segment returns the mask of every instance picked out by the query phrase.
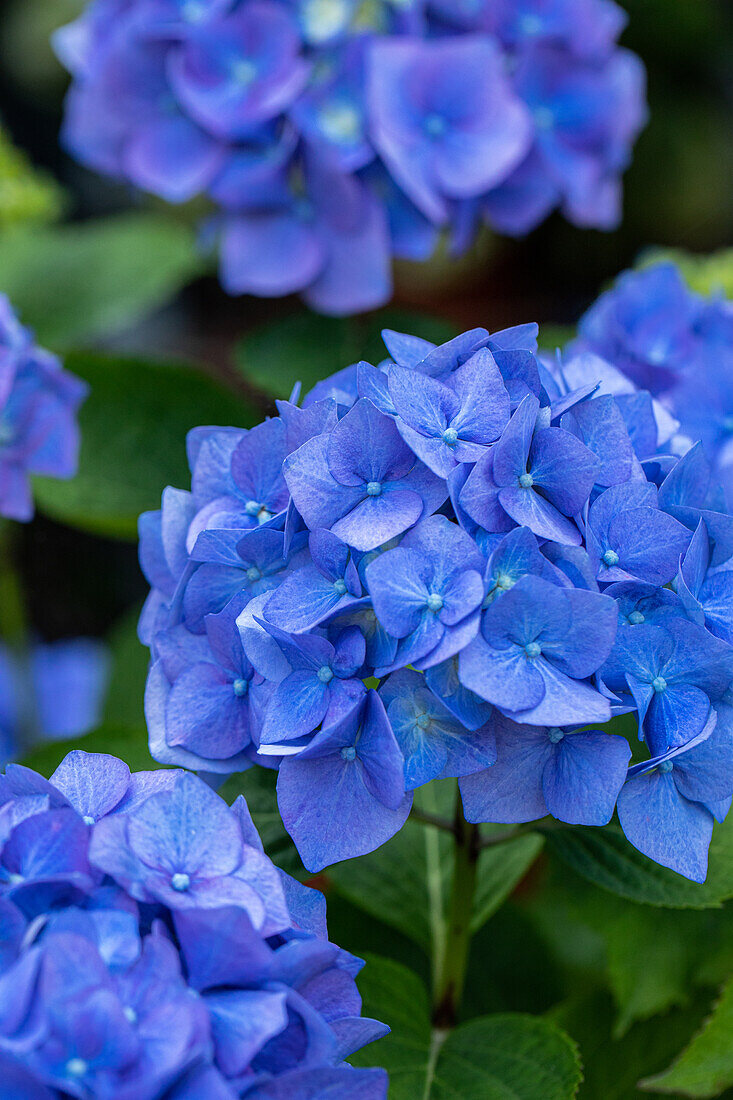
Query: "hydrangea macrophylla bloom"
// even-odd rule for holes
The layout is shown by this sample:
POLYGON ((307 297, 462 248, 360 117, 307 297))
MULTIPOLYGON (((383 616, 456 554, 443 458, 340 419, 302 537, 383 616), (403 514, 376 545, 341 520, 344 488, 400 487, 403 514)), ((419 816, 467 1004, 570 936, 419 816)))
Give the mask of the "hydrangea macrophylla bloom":
POLYGON ((612 653, 601 671, 602 680, 613 692, 631 695, 638 712, 640 733, 647 739, 652 752, 657 755, 684 744, 698 734, 708 720, 712 703, 722 700, 733 678, 733 649, 684 616, 656 625, 643 624, 620 627, 612 653))
POLYGON ((474 773, 477 767, 493 765, 496 759, 494 724, 488 721, 479 729, 469 734, 463 723, 451 713, 429 688, 424 677, 409 669, 403 669, 387 680, 380 695, 405 761, 405 786, 409 790, 420 786, 434 778, 455 776, 474 773))
MULTIPOLYGON (((670 448, 678 426, 670 411, 589 350, 546 362, 536 357, 537 326, 520 325, 495 334, 478 327, 438 346, 410 334, 384 331, 388 359, 347 366, 304 396, 278 403, 278 415, 254 430, 204 428, 190 435, 191 493, 165 492, 161 512, 142 518, 141 561, 153 589, 140 626, 153 653, 146 698, 151 750, 160 761, 223 775, 255 765, 277 769, 279 811, 308 869, 373 851, 403 826, 416 788, 438 777, 460 778, 469 817, 484 821, 532 820, 548 813, 568 823, 602 824, 610 819, 629 764, 629 740, 603 724, 633 712, 652 759, 688 743, 728 708, 732 690, 733 522, 700 444, 679 459, 670 448)), ((654 810, 648 828, 665 830, 667 819, 654 810)), ((723 813, 717 786, 709 805, 723 813)))
POLYGON ((614 287, 602 294, 581 320, 578 338, 571 347, 593 351, 606 359, 627 381, 651 391, 677 423, 678 434, 671 440, 674 453, 681 453, 698 439, 730 499, 733 476, 733 452, 730 445, 733 420, 733 312, 730 303, 718 298, 706 299, 690 290, 674 264, 660 261, 647 269, 622 273, 614 287))
POLYGON ((434 252, 442 227, 450 229, 455 251, 470 246, 483 220, 500 231, 525 234, 558 205, 575 224, 609 228, 619 221, 620 180, 645 117, 643 68, 637 58, 616 44, 626 18, 613 0, 565 0, 561 3, 377 3, 366 6, 350 0, 94 0, 76 22, 56 33, 55 50, 72 75, 63 131, 66 148, 84 164, 176 203, 206 195, 215 212, 208 228, 219 241, 221 282, 230 293, 276 296, 300 292, 312 308, 337 315, 379 307, 391 297, 390 257, 426 260, 434 252))
POLYGON ((562 729, 522 725, 501 717, 495 724, 498 757, 494 766, 484 771, 470 774, 460 781, 466 819, 476 822, 488 821, 500 823, 526 822, 549 815, 572 824, 603 825, 611 820, 618 795, 626 779, 630 748, 625 738, 595 730, 562 729))
POLYGON ((372 690, 331 725, 324 724, 308 745, 295 754, 284 759, 278 776, 278 801, 284 824, 297 844, 304 863, 309 870, 316 871, 331 863, 373 850, 393 835, 405 823, 413 799, 405 790, 403 757, 380 697, 372 690), (332 824, 334 818, 340 823, 336 831, 332 824))
POLYGON ((327 940, 324 897, 289 878, 267 859, 242 798, 230 809, 200 778, 176 771, 131 774, 125 764, 113 757, 72 752, 49 780, 14 765, 0 779, 0 806, 6 826, 0 837, 0 920, 4 933, 0 959, 0 1074, 6 1091, 42 1100, 119 1095, 124 1100, 193 1099, 202 1095, 232 1100, 240 1095, 309 1100, 327 1087, 344 1100, 385 1100, 387 1075, 376 1069, 354 1069, 343 1059, 388 1031, 382 1024, 361 1017, 361 1002, 353 979, 362 963, 327 940))
POLYGON ((21 325, 7 297, 0 293, 0 515, 25 522, 33 517, 30 476, 36 474, 66 479, 73 477, 78 464, 79 438, 77 412, 87 393, 86 384, 63 369, 59 360, 53 355, 35 345, 32 333, 21 325))
POLYGON ((708 850, 718 803, 723 803, 727 813, 733 788, 733 769, 731 753, 731 734, 727 720, 720 720, 714 712, 701 732, 695 737, 629 769, 628 779, 618 798, 619 819, 627 837, 634 846, 657 862, 700 883, 706 879, 708 850), (662 821, 665 828, 657 828, 662 821))
POLYGON ((413 526, 423 515, 429 515, 443 503, 447 494, 444 484, 416 458, 414 453, 401 437, 393 420, 378 411, 371 401, 361 398, 330 433, 314 437, 286 459, 284 466, 286 480, 296 507, 310 529, 327 528, 357 550, 371 551, 413 526))
POLYGON ((533 724, 555 720, 560 724, 605 721, 610 715, 607 701, 585 681, 601 667, 612 648, 617 628, 618 610, 613 600, 598 593, 557 587, 539 578, 528 575, 519 580, 513 588, 488 606, 482 617, 479 635, 461 652, 458 674, 465 685, 507 714, 533 724))
POLYGON ((572 434, 561 428, 541 425, 539 400, 529 393, 517 409, 496 445, 477 462, 460 493, 460 504, 474 521, 488 531, 506 531, 517 525, 528 527, 537 536, 570 545, 580 545, 583 537, 572 519, 588 499, 599 469, 599 463, 594 454, 572 434), (571 480, 566 473, 570 468, 575 472, 571 480))

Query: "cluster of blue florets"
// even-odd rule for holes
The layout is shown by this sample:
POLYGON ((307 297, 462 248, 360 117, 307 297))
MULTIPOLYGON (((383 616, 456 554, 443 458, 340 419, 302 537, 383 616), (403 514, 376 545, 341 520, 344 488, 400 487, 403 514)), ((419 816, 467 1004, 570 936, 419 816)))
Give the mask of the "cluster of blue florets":
POLYGON ((278 871, 264 853, 243 799, 230 808, 200 778, 177 770, 133 773, 116 757, 70 752, 49 781, 25 767, 11 764, 0 778, 0 1076, 2 1096, 44 1100, 93 1097, 123 1100, 237 1100, 306 1100, 333 1095, 346 1100, 385 1100, 387 1076, 379 1069, 353 1069, 343 1059, 388 1029, 363 1017, 354 977, 362 963, 327 940, 324 897, 278 871))
POLYGON ((494 333, 477 328, 441 346, 387 330, 388 358, 377 367, 359 362, 317 385, 303 400, 278 401, 278 416, 250 430, 200 427, 188 437, 192 490, 166 489, 161 510, 141 518, 141 561, 153 588, 140 628, 153 656, 145 702, 153 756, 164 762, 224 774, 257 763, 277 768, 280 813, 309 870, 370 851, 399 830, 410 812, 413 790, 435 777, 459 777, 466 815, 474 822, 523 822, 551 815, 570 824, 603 825, 617 812, 629 840, 650 857, 695 879, 704 879, 714 816, 724 817, 733 791, 733 523, 701 444, 675 455, 678 424, 649 392, 638 389, 609 362, 586 350, 545 362, 537 354, 534 324, 494 333), (624 713, 636 715, 640 740, 630 769, 630 742, 606 722, 624 713))
POLYGON ((60 361, 54 355, 36 346, 32 332, 21 325, 6 296, 0 293, 0 515, 25 522, 33 516, 33 501, 29 475, 40 474, 69 479, 76 473, 79 447, 77 412, 88 391, 85 384, 62 368, 60 361))
POLYGON ((675 264, 661 261, 644 270, 624 273, 581 319, 578 338, 569 350, 591 350, 610 361, 634 384, 655 396, 680 424, 671 447, 681 454, 699 439, 724 490, 728 508, 733 508, 733 304, 721 295, 706 298, 689 289, 675 264))
POLYGON ((611 228, 620 215, 620 178, 645 117, 644 71, 637 57, 616 45, 626 17, 612 0, 191 0, 94 0, 80 19, 57 35, 57 51, 73 75, 64 128, 65 146, 85 164, 177 203, 205 193, 219 210, 209 229, 220 241, 222 283, 229 292, 273 296, 302 292, 310 307, 328 313, 351 313, 380 305, 390 299, 390 257, 425 260, 433 253, 441 229, 449 228, 455 251, 469 246, 481 221, 510 234, 526 233, 558 206, 577 225, 611 228))

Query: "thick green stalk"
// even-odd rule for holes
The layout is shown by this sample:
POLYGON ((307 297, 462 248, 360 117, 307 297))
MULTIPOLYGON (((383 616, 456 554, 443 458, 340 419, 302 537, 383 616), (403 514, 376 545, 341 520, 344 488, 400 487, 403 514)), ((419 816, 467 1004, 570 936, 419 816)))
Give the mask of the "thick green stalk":
POLYGON ((456 804, 453 878, 447 918, 445 945, 435 987, 433 1018, 434 1027, 443 1029, 455 1026, 461 1003, 471 942, 471 924, 480 845, 479 828, 466 822, 459 793, 456 804))

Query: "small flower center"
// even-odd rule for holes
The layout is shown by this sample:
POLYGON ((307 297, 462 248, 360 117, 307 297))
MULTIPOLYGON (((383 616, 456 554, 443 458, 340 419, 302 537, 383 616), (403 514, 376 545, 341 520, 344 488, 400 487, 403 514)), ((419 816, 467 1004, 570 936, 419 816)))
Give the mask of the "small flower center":
POLYGON ((375 497, 380 496, 382 492, 382 484, 377 481, 369 481, 366 487, 366 491, 368 496, 375 497))
POLYGON ((564 738, 565 734, 561 729, 557 727, 553 727, 548 730, 548 738, 552 744, 557 744, 564 738))
POLYGON ((321 683, 326 684, 330 682, 334 675, 333 671, 330 666, 325 665, 318 669, 317 677, 321 683))
POLYGON ((441 137, 445 134, 448 127, 447 120, 440 114, 435 112, 426 116, 424 123, 424 127, 425 131, 430 137, 435 138, 441 137))
POLYGON ((609 568, 617 565, 619 561, 619 556, 613 549, 609 549, 603 554, 603 562, 609 568))
POLYGON ((342 759, 348 762, 354 761, 356 757, 356 750, 354 746, 349 746, 341 749, 341 753, 342 759))
POLYGON ((130 1024, 135 1025, 138 1021, 138 1017, 137 1013, 133 1007, 129 1006, 125 1006, 123 1009, 123 1013, 130 1024))
POLYGON ((320 128, 326 138, 337 144, 353 144, 359 139, 361 132, 361 117, 357 109, 350 104, 326 104, 319 113, 319 120, 320 128))
POLYGON ((534 110, 533 115, 536 127, 540 130, 548 130, 552 128, 555 120, 554 115, 551 109, 545 106, 539 106, 534 110))
POLYGON ((521 474, 518 479, 520 487, 527 489, 531 488, 534 484, 534 480, 531 474, 527 472, 521 474))
POLYGON ((668 687, 666 680, 663 676, 657 676, 651 681, 651 685, 655 693, 663 693, 668 687))
POLYGON ((243 87, 247 87, 256 79, 258 70, 256 64, 249 59, 241 58, 235 61, 231 68, 231 76, 233 81, 237 84, 243 87))
POLYGON ((426 603, 428 610, 434 613, 438 613, 443 607, 443 600, 439 593, 429 593, 426 603))
POLYGON ((423 713, 418 715, 415 721, 416 726, 423 731, 429 727, 431 721, 430 717, 427 713, 423 713))
POLYGON ((190 23, 200 22, 206 16, 206 5, 200 0, 186 0, 181 9, 181 13, 184 20, 190 23))
POLYGON ((520 21, 520 27, 522 34, 529 36, 533 36, 541 33, 543 25, 540 17, 533 14, 525 14, 520 21))
POLYGON ((84 815, 82 820, 87 826, 91 826, 95 824, 95 818, 89 815, 84 815))
POLYGON ((659 772, 663 774, 669 774, 673 769, 673 763, 670 759, 662 762, 659 766, 659 772))
POLYGON ((453 448, 457 444, 458 438, 458 433, 455 428, 449 427, 442 434, 442 439, 446 446, 453 448))
POLYGON ((645 617, 640 611, 636 610, 630 613, 628 617, 628 622, 632 625, 639 625, 645 622, 645 617))
POLYGON ((301 17, 306 35, 312 43, 324 42, 342 29, 348 14, 348 8, 345 0, 308 0, 303 6, 301 17))
POLYGON ((724 417, 723 424, 723 430, 728 434, 733 434, 733 415, 729 415, 724 417))
POLYGON ((542 651, 541 646, 538 642, 534 641, 529 643, 525 647, 525 652, 528 658, 532 659, 540 656, 542 651))
POLYGON ((503 591, 507 591, 513 587, 514 581, 512 577, 504 573, 498 573, 495 578, 495 587, 503 591))
POLYGON ((190 886, 190 876, 186 873, 176 872, 171 877, 171 885, 174 890, 178 892, 186 892, 190 886))
POLYGON ((66 1064, 66 1074, 71 1077, 82 1077, 88 1072, 88 1064, 84 1059, 77 1057, 69 1059, 69 1060, 66 1064))
POLYGON ((13 886, 21 884, 24 880, 23 874, 15 873, 10 873, 8 876, 8 881, 9 885, 13 886))
POLYGON ((255 566, 250 566, 246 571, 245 575, 247 579, 250 583, 254 583, 261 579, 262 574, 259 568, 255 566))
POLYGON ((249 686, 248 681, 242 678, 237 678, 232 684, 234 695, 240 698, 246 696, 249 686))
POLYGON ((347 591, 347 587, 345 581, 342 579, 337 579, 333 584, 334 590, 340 595, 344 595, 347 591))

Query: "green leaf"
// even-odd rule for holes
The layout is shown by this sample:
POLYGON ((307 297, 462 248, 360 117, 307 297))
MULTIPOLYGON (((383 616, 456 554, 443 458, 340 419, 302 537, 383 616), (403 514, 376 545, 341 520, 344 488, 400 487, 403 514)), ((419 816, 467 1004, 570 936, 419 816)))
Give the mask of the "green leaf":
POLYGON ((346 319, 322 317, 309 312, 297 313, 276 322, 263 325, 253 330, 239 345, 237 356, 238 366, 247 381, 264 392, 279 398, 288 398, 296 382, 301 381, 304 394, 320 380, 360 360, 376 363, 388 356, 380 334, 383 327, 411 333, 439 344, 457 335, 455 326, 438 318, 404 311, 387 310, 365 316, 346 319))
POLYGON ((733 897, 733 818, 716 826, 710 850, 708 875, 705 884, 697 884, 655 863, 641 854, 628 843, 619 828, 611 826, 600 829, 580 827, 554 830, 548 833, 548 839, 557 855, 583 877, 607 890, 633 901, 662 907, 702 909, 719 907, 726 899, 733 897))
POLYGON ((561 349, 574 338, 576 332, 575 327, 570 325, 542 324, 539 331, 538 341, 539 349, 546 352, 554 353, 557 348, 561 349))
POLYGON ((479 858, 476 893, 472 923, 472 932, 476 933, 510 895, 535 861, 544 845, 544 838, 537 833, 518 838, 496 846, 485 848, 479 858))
POLYGON ((576 1047, 560 1029, 542 1018, 519 1014, 503 1014, 475 1019, 449 1032, 431 1030, 427 994, 417 976, 396 962, 372 956, 358 979, 366 1014, 385 1021, 393 1030, 389 1036, 350 1059, 355 1064, 382 1064, 390 1074, 390 1100, 572 1100, 582 1079, 576 1047))
MULTIPOLYGON (((396 928, 415 942, 428 954, 441 950, 452 871, 452 836, 444 831, 410 818, 400 832, 374 853, 330 867, 328 874, 336 889, 354 904, 396 928)), ((480 854, 472 929, 474 934, 508 897, 542 849, 543 839, 538 836, 525 836, 483 850, 480 854)), ((431 783, 415 793, 416 806, 452 821, 456 782, 445 780, 431 783)))
POLYGON ((733 1031, 733 976, 725 985, 712 1014, 682 1053, 668 1069, 639 1083, 641 1087, 657 1092, 697 1098, 716 1097, 725 1089, 733 1085, 733 1045, 731 1038, 733 1031))
POLYGON ((201 272, 202 266, 191 230, 163 215, 135 213, 72 225, 14 229, 0 233, 0 291, 7 293, 25 324, 33 328, 40 342, 56 350, 84 344, 95 338, 120 331, 167 302, 178 290, 201 272))
POLYGON ((161 492, 168 485, 184 487, 191 481, 185 454, 185 436, 189 429, 202 424, 235 424, 248 427, 260 417, 234 395, 190 367, 88 353, 69 354, 65 366, 90 384, 91 391, 80 412, 82 442, 78 475, 67 482, 43 477, 35 479, 35 498, 41 510, 54 519, 95 533, 136 540, 138 516, 143 511, 159 507, 161 492))
POLYGON ((137 630, 140 608, 136 607, 128 613, 116 624, 108 637, 111 660, 111 669, 103 716, 103 724, 140 728, 145 726, 144 705, 144 694, 150 658, 149 649, 139 641, 137 630))
POLYGON ((614 1012, 610 996, 598 991, 571 999, 556 1007, 551 1014, 552 1019, 579 1044, 583 1065, 584 1080, 580 1093, 581 1100, 640 1100, 639 1079, 662 1068, 700 1021, 702 1007, 696 1003, 683 1010, 675 1010, 634 1025, 622 1039, 615 1037, 612 1032, 614 1012))
POLYGON ((126 762, 132 771, 160 769, 161 765, 151 758, 148 748, 148 736, 145 727, 132 728, 124 726, 104 725, 84 736, 66 741, 57 741, 45 744, 36 749, 23 759, 22 763, 47 777, 57 768, 68 752, 77 749, 92 753, 105 753, 119 757, 126 762))
POLYGON ((433 828, 409 820, 400 832, 374 853, 336 865, 328 870, 328 876, 337 890, 353 904, 394 927, 414 941, 430 956, 436 939, 442 936, 446 896, 451 874, 451 837, 433 828))

